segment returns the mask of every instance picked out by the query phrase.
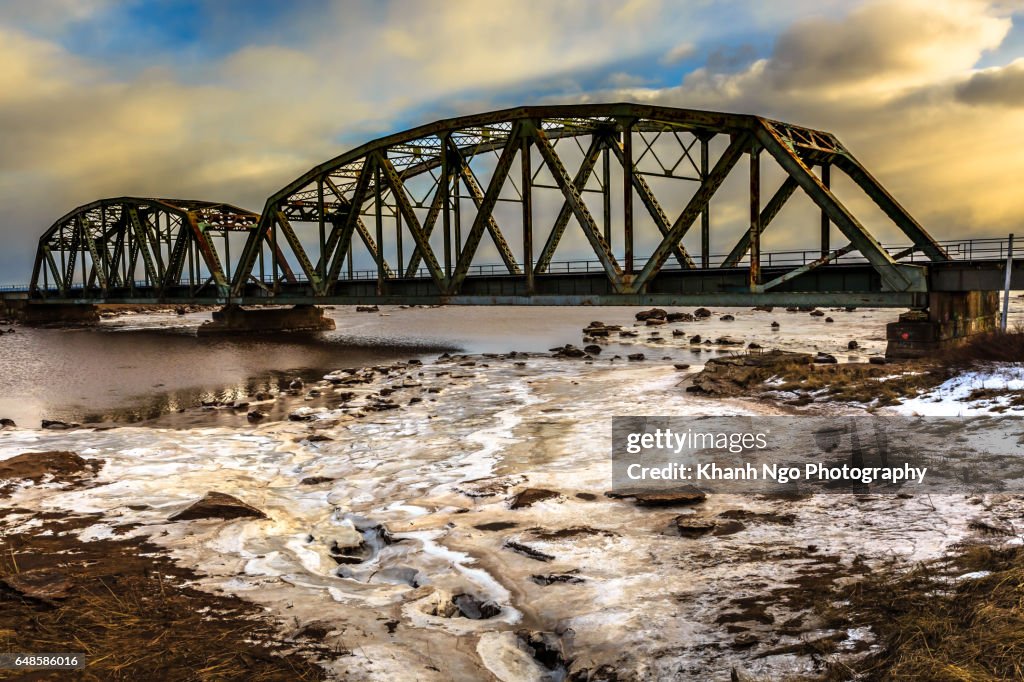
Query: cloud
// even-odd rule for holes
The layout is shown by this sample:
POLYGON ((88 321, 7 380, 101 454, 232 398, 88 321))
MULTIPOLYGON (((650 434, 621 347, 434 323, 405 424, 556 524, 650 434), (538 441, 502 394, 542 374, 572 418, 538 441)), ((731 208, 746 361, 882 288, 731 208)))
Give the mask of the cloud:
POLYGON ((661 57, 660 62, 665 65, 670 65, 678 63, 694 55, 696 51, 695 45, 690 42, 684 42, 676 45, 669 50, 661 57))
MULTIPOLYGON (((922 2, 916 0, 862 4, 841 20, 811 19, 796 22, 779 36, 770 55, 732 73, 706 66, 689 73, 677 87, 628 90, 636 98, 663 105, 755 113, 833 132, 938 239, 1004 234, 1018 227, 1024 212, 1024 196, 1014 184, 1024 173, 1024 146, 1011 144, 1024 128, 1024 59, 999 68, 974 71, 974 66, 983 55, 999 46, 1012 26, 1004 5, 973 0, 922 2)), ((806 235, 796 227, 773 226, 771 237, 775 245, 797 246, 807 243, 806 235)), ((882 221, 868 222, 878 238, 902 241, 907 239, 882 221)), ((852 193, 848 199, 858 212, 872 217, 873 205, 852 193)), ((615 99, 618 92, 589 93, 593 100, 615 99)))
POLYGON ((1004 67, 996 67, 985 69, 974 74, 967 80, 956 87, 956 95, 960 100, 969 104, 979 105, 1024 106, 1024 58, 1013 61, 1004 67))
POLYGON ((898 0, 857 4, 796 0, 778 8, 746 0, 688 3, 682 8, 652 1, 576 0, 488 5, 462 0, 443 3, 360 3, 324 0, 316 10, 282 14, 278 32, 197 61, 122 64, 69 52, 60 36, 72 22, 103 21, 118 5, 94 0, 60 13, 65 0, 0 6, 0 200, 5 207, 0 254, 0 281, 25 278, 37 235, 72 206, 100 197, 125 194, 190 196, 225 200, 259 210, 265 197, 312 166, 378 134, 455 112, 466 113, 546 97, 556 101, 640 100, 675 106, 754 112, 834 131, 937 236, 1004 231, 1024 214, 1024 201, 1008 179, 1024 175, 1024 150, 1007 143, 1021 128, 1021 62, 978 71, 975 64, 1005 41, 1017 3, 987 3, 980 0, 898 0), (698 54, 709 54, 705 64, 673 87, 653 87, 668 65, 698 54))

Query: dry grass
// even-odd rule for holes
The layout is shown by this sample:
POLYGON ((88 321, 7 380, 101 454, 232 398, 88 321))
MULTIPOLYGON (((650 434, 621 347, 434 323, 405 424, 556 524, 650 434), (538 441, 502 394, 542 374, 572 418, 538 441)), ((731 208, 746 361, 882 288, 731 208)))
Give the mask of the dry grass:
POLYGON ((897 404, 904 398, 913 396, 939 384, 949 376, 941 366, 931 364, 895 365, 850 364, 837 364, 791 365, 775 375, 784 382, 771 388, 775 390, 797 393, 807 397, 802 404, 812 401, 807 394, 823 391, 820 397, 827 397, 830 402, 873 403, 879 407, 897 404))
POLYGON ((909 573, 895 578, 885 574, 876 574, 841 591, 837 597, 850 603, 841 607, 831 607, 832 615, 849 627, 871 626, 882 645, 882 651, 848 667, 834 670, 831 679, 842 679, 909 680, 936 682, 983 682, 1024 679, 1024 548, 995 549, 987 546, 971 546, 951 559, 924 565, 909 573), (956 576, 972 571, 990 571, 990 575, 977 579, 955 580, 956 576))
POLYGON ((1024 362, 1024 325, 1017 325, 1006 332, 994 332, 973 336, 966 344, 947 350, 940 359, 943 364, 955 369, 960 369, 995 362, 1024 362))
MULTIPOLYGON (((82 543, 73 535, 59 533, 80 524, 52 520, 48 525, 55 535, 15 534, 0 538, 0 582, 47 568, 72 584, 64 598, 43 600, 0 585, 0 651, 29 653, 60 652, 85 653, 89 667, 73 672, 77 680, 241 680, 254 681, 323 679, 323 671, 303 658, 284 649, 274 628, 253 605, 231 597, 211 595, 182 585, 191 575, 168 560, 155 554, 157 547, 133 540, 102 540, 82 543)), ((67 671, 47 672, 33 673, 31 679, 69 679, 67 671)))

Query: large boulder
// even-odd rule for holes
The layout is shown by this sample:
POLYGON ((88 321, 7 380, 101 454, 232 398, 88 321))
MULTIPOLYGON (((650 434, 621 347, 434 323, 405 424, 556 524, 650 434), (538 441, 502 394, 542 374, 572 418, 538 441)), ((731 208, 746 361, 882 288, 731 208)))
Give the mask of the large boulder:
POLYGON ((636 313, 635 318, 638 321, 646 321, 652 319, 656 319, 665 320, 668 314, 664 309, 656 308, 652 308, 650 309, 636 313))
POLYGON ((179 521, 214 518, 225 519, 250 518, 267 518, 263 512, 228 494, 210 491, 202 498, 185 509, 170 516, 168 520, 179 521))
POLYGON ((25 453, 0 461, 0 479, 17 480, 30 480, 37 483, 49 474, 54 482, 66 482, 84 475, 97 472, 103 460, 87 460, 72 452, 66 451, 39 452, 25 453))
POLYGON ((715 358, 708 360, 703 371, 695 375, 687 391, 710 395, 731 396, 745 394, 757 388, 762 381, 783 371, 788 366, 795 364, 811 364, 813 357, 808 354, 774 350, 768 352, 715 358))

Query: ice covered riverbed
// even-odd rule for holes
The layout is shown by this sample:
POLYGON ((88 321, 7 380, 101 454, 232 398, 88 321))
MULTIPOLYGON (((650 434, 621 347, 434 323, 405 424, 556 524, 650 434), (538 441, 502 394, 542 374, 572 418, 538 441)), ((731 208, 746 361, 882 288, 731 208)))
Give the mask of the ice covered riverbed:
MULTIPOLYGON (((934 557, 969 534, 970 520, 1013 508, 1015 501, 954 496, 859 498, 832 495, 793 499, 717 496, 693 507, 651 508, 603 495, 609 488, 611 415, 771 414, 769 406, 696 399, 676 387, 681 375, 669 365, 584 362, 533 356, 456 359, 376 373, 346 408, 316 412, 311 420, 278 422, 243 430, 122 428, 58 433, 22 430, 0 432, 0 459, 34 450, 64 449, 107 461, 92 487, 63 491, 44 485, 23 487, 4 503, 19 507, 103 513, 105 521, 81 532, 89 538, 123 531, 148 537, 203 574, 203 589, 228 592, 259 603, 296 630, 313 623, 323 625, 339 655, 325 664, 340 677, 355 679, 475 679, 540 680, 615 671, 624 679, 729 679, 731 671, 775 677, 813 672, 821 663, 789 646, 826 634, 809 607, 828 586, 889 562, 911 562, 934 557), (171 522, 167 519, 211 489, 234 495, 268 514, 265 520, 171 522), (709 534, 689 538, 670 531, 679 516, 715 527, 709 534), (530 487, 556 494, 512 509, 513 495, 530 487), (541 636, 550 655, 530 656, 522 640, 541 636), (368 411, 382 390, 400 408, 368 411), (363 555, 349 558, 336 549, 360 544, 363 555), (460 608, 452 608, 453 595, 465 595, 460 608)), ((839 651, 860 651, 872 644, 864 633, 848 633, 839 651)))

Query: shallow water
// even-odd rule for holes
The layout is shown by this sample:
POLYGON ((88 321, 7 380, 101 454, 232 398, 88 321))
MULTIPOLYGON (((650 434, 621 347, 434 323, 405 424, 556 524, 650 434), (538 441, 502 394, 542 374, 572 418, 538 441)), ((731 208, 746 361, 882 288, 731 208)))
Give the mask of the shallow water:
MULTIPOLYGON (((0 415, 32 427, 44 418, 95 424, 137 422, 198 407, 203 400, 240 401, 260 391, 276 392, 296 376, 311 379, 339 367, 360 366, 400 359, 433 357, 444 350, 474 353, 519 351, 538 352, 567 343, 581 344, 579 330, 593 320, 630 325, 636 308, 600 308, 472 307, 404 308, 389 306, 376 313, 356 313, 353 308, 329 309, 338 329, 321 334, 284 334, 273 337, 197 337, 194 330, 209 317, 209 313, 132 315, 104 320, 98 327, 81 329, 35 329, 19 326, 16 333, 0 335, 0 415)), ((643 350, 650 359, 670 355, 676 361, 699 365, 706 354, 692 353, 684 338, 672 338, 671 328, 702 334, 706 339, 728 334, 769 347, 816 349, 846 355, 846 343, 855 338, 861 347, 853 357, 884 352, 884 324, 896 318, 897 310, 829 311, 836 323, 778 309, 772 313, 723 308, 705 322, 653 328, 638 327, 639 336, 610 350, 635 352, 655 332, 666 340, 643 350), (721 323, 717 317, 730 312, 737 320, 721 323), (782 326, 776 332, 769 325, 776 318, 782 326)), ((213 422, 227 426, 240 422, 219 413, 165 420, 162 424, 189 427, 213 422)))

